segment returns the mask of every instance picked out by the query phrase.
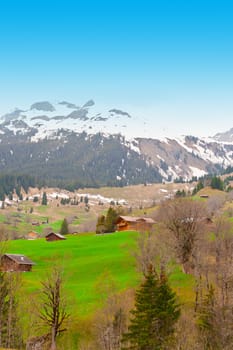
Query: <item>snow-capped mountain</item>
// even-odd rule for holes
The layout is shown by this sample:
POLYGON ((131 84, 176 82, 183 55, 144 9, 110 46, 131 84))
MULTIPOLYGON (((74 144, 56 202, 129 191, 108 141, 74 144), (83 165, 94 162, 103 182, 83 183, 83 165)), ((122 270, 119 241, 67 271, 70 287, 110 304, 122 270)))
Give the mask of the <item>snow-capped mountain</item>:
POLYGON ((53 104, 47 101, 33 103, 27 110, 17 109, 10 113, 3 115, 0 119, 0 171, 6 173, 26 173, 37 176, 50 182, 75 182, 79 186, 125 185, 148 182, 171 181, 177 178, 181 177, 187 180, 194 176, 199 177, 208 173, 218 173, 221 169, 233 164, 233 155, 232 130, 208 139, 202 139, 192 136, 185 136, 174 139, 167 138, 163 140, 141 137, 139 132, 133 139, 132 132, 136 125, 138 130, 143 129, 143 122, 123 110, 115 108, 110 108, 100 112, 92 99, 81 106, 64 101, 53 104))
POLYGON ((47 101, 39 102, 32 104, 28 110, 17 109, 10 113, 3 115, 0 120, 3 124, 16 133, 25 132, 26 125, 27 126, 34 129, 35 133, 31 140, 34 141, 49 137, 56 137, 57 130, 61 129, 66 130, 70 130, 77 133, 85 132, 89 134, 95 134, 99 132, 107 134, 121 134, 128 135, 130 131, 137 121, 137 120, 128 113, 119 109, 113 108, 104 110, 100 112, 96 106, 94 100, 89 100, 82 106, 78 106, 72 103, 64 101, 53 104, 47 101))

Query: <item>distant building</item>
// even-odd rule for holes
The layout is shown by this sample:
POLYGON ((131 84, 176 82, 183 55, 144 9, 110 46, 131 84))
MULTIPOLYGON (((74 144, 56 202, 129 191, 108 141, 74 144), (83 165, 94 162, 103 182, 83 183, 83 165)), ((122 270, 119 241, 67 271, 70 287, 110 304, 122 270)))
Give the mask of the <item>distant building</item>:
POLYGON ((38 233, 34 231, 32 231, 28 233, 26 237, 28 240, 34 240, 38 238, 38 233))
POLYGON ((25 256, 21 254, 4 254, 1 258, 1 270, 11 272, 9 271, 27 272, 31 271, 33 265, 35 265, 35 263, 25 256))
POLYGON ((67 238, 62 235, 58 233, 57 233, 52 232, 48 233, 45 237, 47 241, 52 242, 50 241, 54 241, 67 240, 65 239, 67 238))
POLYGON ((34 226, 39 226, 41 224, 37 221, 32 221, 31 225, 32 224, 34 226))
POLYGON ((119 216, 116 223, 117 230, 120 231, 132 230, 141 231, 145 231, 150 230, 155 223, 155 222, 152 218, 142 217, 121 216, 120 216, 119 216))

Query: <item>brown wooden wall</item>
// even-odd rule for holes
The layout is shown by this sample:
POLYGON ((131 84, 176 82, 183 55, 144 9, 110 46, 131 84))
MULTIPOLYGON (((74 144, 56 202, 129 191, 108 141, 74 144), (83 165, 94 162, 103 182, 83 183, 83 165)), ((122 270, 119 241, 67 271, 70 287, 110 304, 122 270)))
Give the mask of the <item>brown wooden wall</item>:
POLYGON ((60 238, 55 235, 51 235, 47 237, 46 236, 46 240, 50 242, 51 241, 57 241, 62 239, 60 238))
POLYGON ((143 222, 122 222, 118 224, 117 225, 117 230, 120 231, 134 230, 139 231, 146 231, 151 230, 151 229, 153 225, 149 223, 143 222))
POLYGON ((27 271, 31 271, 32 266, 28 264, 19 264, 12 260, 8 257, 7 256, 3 256, 1 259, 1 270, 4 271, 22 271, 20 272, 27 271))

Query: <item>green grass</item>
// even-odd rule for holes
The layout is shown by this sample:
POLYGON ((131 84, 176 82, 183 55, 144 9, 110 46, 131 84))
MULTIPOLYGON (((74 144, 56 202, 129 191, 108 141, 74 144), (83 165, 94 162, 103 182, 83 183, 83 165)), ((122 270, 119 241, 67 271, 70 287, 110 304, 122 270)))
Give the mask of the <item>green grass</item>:
POLYGON ((0 223, 3 223, 5 220, 5 215, 0 214, 0 223))
POLYGON ((169 278, 169 282, 170 282, 172 287, 176 292, 179 297, 182 304, 192 304, 194 300, 194 278, 192 275, 183 273, 180 266, 175 266, 169 278))
MULTIPOLYGON (((23 292, 26 296, 38 291, 40 287, 40 282, 55 264, 64 268, 65 286, 66 293, 71 301, 72 314, 82 317, 87 317, 95 312, 102 304, 107 295, 109 286, 114 285, 116 291, 121 291, 130 288, 139 286, 141 275, 136 271, 134 258, 132 253, 136 247, 136 238, 139 234, 130 230, 126 232, 117 232, 112 234, 98 235, 93 233, 74 235, 68 235, 66 241, 48 242, 42 238, 34 241, 22 240, 11 241, 7 251, 10 253, 19 253, 24 254, 36 263, 31 273, 22 273, 23 285, 23 292)), ((181 302, 187 304, 193 301, 193 277, 182 272, 179 266, 175 265, 169 278, 171 285, 176 291, 180 298, 181 302)))
MULTIPOLYGON (((59 220, 46 224, 42 224, 34 227, 33 230, 38 233, 41 234, 43 233, 44 229, 44 228, 49 227, 55 232, 58 233, 60 232, 61 226, 63 220, 59 220)), ((40 221, 46 221, 46 219, 42 220, 40 221)))
POLYGON ((104 285, 113 281, 117 290, 122 290, 129 287, 135 287, 139 282, 139 277, 135 269, 135 263, 131 253, 133 247, 135 243, 136 232, 118 232, 118 233, 102 235, 86 234, 71 236, 67 236, 67 241, 47 242, 43 239, 39 239, 34 241, 20 240, 11 241, 8 250, 9 253, 20 253, 26 255, 36 263, 31 273, 22 273, 24 293, 29 294, 35 292, 40 288, 40 282, 43 278, 46 272, 55 264, 61 265, 64 270, 64 274, 66 283, 65 287, 67 294, 75 302, 79 316, 86 316, 94 312, 103 299, 104 285))

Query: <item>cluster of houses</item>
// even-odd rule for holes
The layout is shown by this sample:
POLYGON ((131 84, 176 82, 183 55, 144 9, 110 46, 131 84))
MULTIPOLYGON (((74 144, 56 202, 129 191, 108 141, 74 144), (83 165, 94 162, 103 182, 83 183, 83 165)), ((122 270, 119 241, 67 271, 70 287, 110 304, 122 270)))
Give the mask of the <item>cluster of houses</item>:
MULTIPOLYGON (((28 272, 32 270, 32 266, 36 264, 24 255, 20 254, 4 254, 1 258, 1 271, 9 271, 28 272)), ((132 230, 141 231, 150 230, 155 222, 153 219, 145 217, 137 217, 123 216, 119 216, 116 223, 116 227, 117 231, 121 231, 132 230)), ((50 232, 45 237, 46 241, 50 242, 55 241, 66 240, 66 237, 58 233, 50 232)), ((35 232, 31 232, 29 239, 33 239, 37 238, 35 232)))
MULTIPOLYGON (((35 263, 27 257, 25 255, 19 254, 3 254, 1 258, 1 270, 4 271, 11 272, 15 271, 20 272, 28 272, 32 270, 32 266, 36 264, 35 263)), ((45 236, 46 241, 50 242, 55 241, 62 240, 66 240, 66 237, 58 233, 51 232, 45 236)))

